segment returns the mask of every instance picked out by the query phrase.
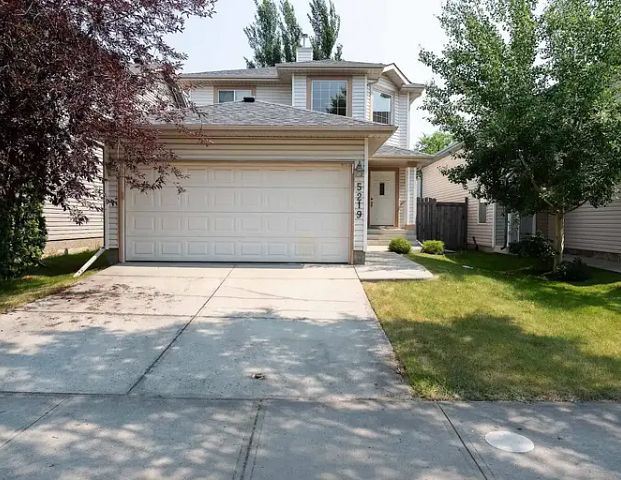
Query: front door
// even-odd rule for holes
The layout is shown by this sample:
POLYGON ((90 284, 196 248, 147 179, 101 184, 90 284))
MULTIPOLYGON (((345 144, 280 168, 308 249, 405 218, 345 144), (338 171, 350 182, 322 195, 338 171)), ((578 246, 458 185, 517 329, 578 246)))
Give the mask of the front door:
POLYGON ((370 171, 370 225, 375 226, 395 226, 396 196, 396 173, 393 171, 370 171))

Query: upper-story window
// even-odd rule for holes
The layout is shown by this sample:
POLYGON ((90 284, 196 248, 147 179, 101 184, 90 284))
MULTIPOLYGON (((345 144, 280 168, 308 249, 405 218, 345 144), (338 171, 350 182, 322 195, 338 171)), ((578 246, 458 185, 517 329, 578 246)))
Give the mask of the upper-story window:
POLYGON ((218 92, 218 103, 230 102, 235 101, 241 101, 244 97, 248 97, 253 96, 252 90, 246 89, 219 89, 218 92))
POLYGON ((373 121, 376 122, 386 124, 392 124, 392 96, 383 92, 373 91, 373 121))
POLYGON ((348 81, 344 79, 313 79, 311 82, 311 104, 312 110, 346 116, 348 113, 348 81))

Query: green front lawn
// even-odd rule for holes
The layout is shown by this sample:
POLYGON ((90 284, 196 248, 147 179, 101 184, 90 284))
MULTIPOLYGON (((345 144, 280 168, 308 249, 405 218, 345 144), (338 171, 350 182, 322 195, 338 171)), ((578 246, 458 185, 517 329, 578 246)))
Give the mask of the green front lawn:
POLYGON ((554 400, 621 399, 621 275, 593 269, 594 278, 581 284, 569 284, 545 280, 529 272, 530 261, 512 256, 474 252, 466 252, 447 256, 412 254, 411 258, 430 269, 438 278, 428 281, 366 283, 365 290, 405 370, 416 395, 430 399, 469 399, 554 400))
POLYGON ((42 260, 42 265, 20 278, 12 280, 0 280, 0 313, 7 311, 34 300, 60 291, 87 277, 99 269, 104 268, 107 264, 104 255, 97 260, 93 266, 78 279, 74 279, 73 274, 96 252, 89 251, 75 254, 47 257, 42 260))

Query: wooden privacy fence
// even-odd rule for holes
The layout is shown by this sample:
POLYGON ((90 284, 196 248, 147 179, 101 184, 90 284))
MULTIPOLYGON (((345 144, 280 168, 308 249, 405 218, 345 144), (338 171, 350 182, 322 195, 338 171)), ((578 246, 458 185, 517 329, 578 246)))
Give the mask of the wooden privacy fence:
POLYGON ((428 198, 417 198, 417 214, 416 225, 417 237, 419 241, 432 240, 442 240, 445 244, 445 248, 453 250, 457 250, 466 248, 467 242, 467 213, 468 207, 467 198, 462 202, 437 202, 436 199, 428 198))

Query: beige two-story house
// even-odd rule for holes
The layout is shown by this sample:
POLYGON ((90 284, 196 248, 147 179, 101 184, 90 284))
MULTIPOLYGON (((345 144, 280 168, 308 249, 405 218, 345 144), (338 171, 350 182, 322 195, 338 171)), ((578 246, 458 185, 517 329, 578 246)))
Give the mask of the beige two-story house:
POLYGON ((411 82, 396 65, 347 61, 312 61, 312 48, 300 47, 297 53, 297 61, 264 68, 202 72, 182 75, 181 84, 192 106, 185 118, 185 129, 200 129, 209 140, 207 146, 173 125, 156 125, 163 141, 175 151, 180 169, 187 175, 181 182, 184 190, 180 195, 172 184, 149 194, 126 188, 122 181, 107 181, 107 195, 119 201, 106 212, 106 246, 119 252, 120 261, 326 262, 331 263, 364 263, 370 229, 377 227, 413 232, 416 224, 416 170, 432 158, 410 149, 410 114, 413 102, 421 95, 424 86, 411 82))
MULTIPOLYGON (((463 185, 451 183, 442 171, 460 165, 464 160, 459 156, 460 144, 455 144, 436 154, 432 163, 421 169, 419 181, 421 197, 432 198, 442 202, 467 202, 468 217, 467 222, 467 242, 470 247, 506 252, 508 244, 539 233, 551 240, 556 237, 554 216, 542 211, 534 215, 524 215, 508 212, 500 204, 474 198, 463 185)), ((619 195, 604 207, 594 208, 588 204, 582 206, 565 215, 565 247, 566 253, 605 260, 621 265, 621 185, 619 195)))

